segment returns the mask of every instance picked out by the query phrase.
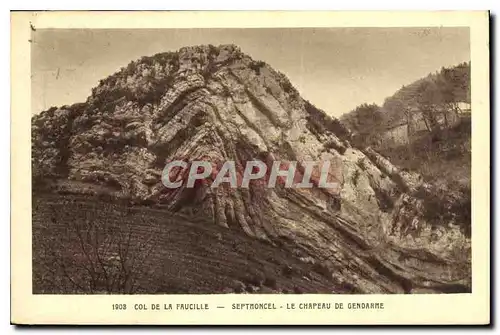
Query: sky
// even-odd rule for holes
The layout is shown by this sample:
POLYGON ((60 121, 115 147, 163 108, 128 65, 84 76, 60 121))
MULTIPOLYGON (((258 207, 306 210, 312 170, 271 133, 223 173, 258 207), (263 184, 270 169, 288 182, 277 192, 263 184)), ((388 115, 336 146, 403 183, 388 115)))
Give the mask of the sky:
POLYGON ((328 28, 242 29, 38 29, 32 33, 31 51, 32 81, 32 114, 36 114, 53 106, 61 106, 85 101, 98 82, 134 60, 161 52, 174 51, 184 46, 207 44, 235 44, 254 59, 264 61, 287 76, 303 97, 329 114, 337 117, 364 103, 382 104, 385 98, 391 95, 400 88, 432 72, 470 60, 469 28, 328 28))

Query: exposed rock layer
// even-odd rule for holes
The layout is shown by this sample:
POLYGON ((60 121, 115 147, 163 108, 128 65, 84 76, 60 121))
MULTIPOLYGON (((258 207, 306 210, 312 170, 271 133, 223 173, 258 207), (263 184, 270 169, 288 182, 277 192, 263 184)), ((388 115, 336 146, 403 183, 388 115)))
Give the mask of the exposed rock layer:
POLYGON ((74 189, 86 185, 100 187, 118 197, 164 204, 170 210, 194 217, 208 217, 214 224, 239 230, 244 234, 273 243, 286 240, 286 247, 298 258, 324 263, 338 282, 347 283, 360 293, 408 293, 422 290, 444 292, 470 291, 470 241, 452 218, 438 223, 426 221, 422 190, 427 187, 418 176, 402 173, 371 149, 363 153, 349 145, 349 133, 340 123, 304 100, 285 77, 263 62, 256 62, 232 45, 218 47, 204 46, 183 48, 178 51, 144 58, 102 81, 85 103, 46 111, 32 118, 34 180, 54 178, 74 189), (321 189, 300 190, 280 187, 268 188, 252 183, 249 189, 222 187, 213 189, 202 184, 195 188, 166 189, 161 182, 161 173, 165 163, 174 159, 207 160, 218 163, 233 159, 240 169, 248 160, 332 161, 342 167, 341 207, 331 205, 333 194, 321 189))

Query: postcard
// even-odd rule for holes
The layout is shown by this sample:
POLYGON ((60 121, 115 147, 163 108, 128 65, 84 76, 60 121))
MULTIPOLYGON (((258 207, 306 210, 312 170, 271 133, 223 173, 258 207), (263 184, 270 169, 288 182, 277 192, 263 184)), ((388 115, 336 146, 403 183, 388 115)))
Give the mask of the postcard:
POLYGON ((489 13, 484 11, 395 12, 52 12, 11 12, 12 105, 11 322, 15 324, 208 325, 311 325, 490 324, 490 196, 489 13))

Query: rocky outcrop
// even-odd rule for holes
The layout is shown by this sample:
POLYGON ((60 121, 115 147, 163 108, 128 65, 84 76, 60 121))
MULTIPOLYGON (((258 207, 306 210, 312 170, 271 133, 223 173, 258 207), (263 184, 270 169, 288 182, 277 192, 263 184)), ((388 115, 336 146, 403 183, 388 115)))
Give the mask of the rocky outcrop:
POLYGON ((193 217, 208 217, 213 223, 283 247, 301 259, 312 260, 328 269, 334 279, 360 293, 408 293, 424 289, 439 292, 470 291, 470 240, 453 220, 438 223, 427 222, 423 214, 425 201, 417 197, 418 182, 396 170, 374 151, 361 152, 349 144, 349 130, 302 98, 285 76, 264 63, 252 59, 233 45, 183 47, 177 52, 144 57, 102 81, 85 103, 46 111, 32 118, 34 178, 64 180, 75 185, 87 184, 98 185, 115 196, 162 204, 169 210, 193 217), (240 174, 247 161, 258 159, 270 164, 276 160, 300 161, 331 161, 341 168, 341 174, 336 176, 342 183, 339 203, 332 189, 312 189, 268 188, 252 182, 248 189, 223 187, 213 189, 201 183, 195 188, 166 189, 160 181, 164 163, 176 159, 191 161, 208 159, 216 165, 233 159, 240 174))

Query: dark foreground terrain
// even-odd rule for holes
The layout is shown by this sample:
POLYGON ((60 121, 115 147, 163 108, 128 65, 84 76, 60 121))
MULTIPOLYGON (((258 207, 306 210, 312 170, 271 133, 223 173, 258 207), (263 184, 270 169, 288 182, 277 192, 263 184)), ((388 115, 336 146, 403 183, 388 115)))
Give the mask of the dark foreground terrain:
POLYGON ((301 260, 290 253, 285 240, 279 245, 273 245, 246 236, 235 230, 223 228, 208 222, 194 222, 185 217, 173 214, 165 210, 106 201, 102 199, 71 195, 44 194, 33 196, 33 293, 150 293, 243 293, 247 292, 264 293, 353 293, 349 285, 342 285, 323 268, 306 259, 301 260))

